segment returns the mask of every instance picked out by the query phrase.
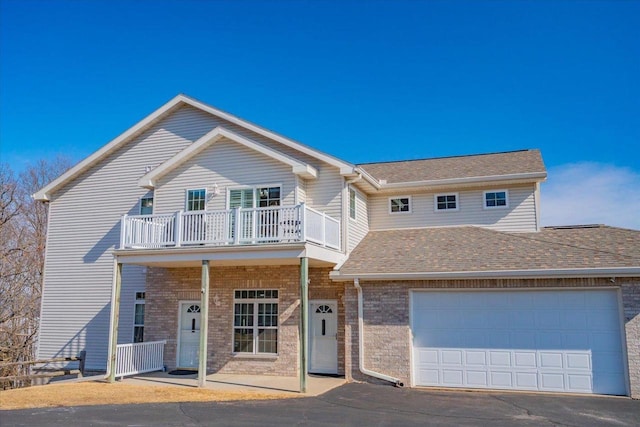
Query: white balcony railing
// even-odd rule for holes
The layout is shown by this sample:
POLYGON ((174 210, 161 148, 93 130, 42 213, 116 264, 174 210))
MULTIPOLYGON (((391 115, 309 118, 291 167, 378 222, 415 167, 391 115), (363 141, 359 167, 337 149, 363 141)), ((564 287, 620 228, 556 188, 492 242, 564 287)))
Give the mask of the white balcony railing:
POLYGON ((240 245, 269 243, 312 242, 334 249, 340 249, 340 221, 316 210, 301 204, 296 206, 255 208, 238 208, 227 210, 179 212, 174 214, 123 216, 121 226, 121 237, 120 248, 154 248, 202 245, 240 245))
POLYGON ((164 346, 167 341, 155 341, 153 342, 147 342, 123 344, 118 344, 116 354, 116 370, 115 377, 121 377, 142 373, 163 370, 164 366, 163 358, 164 356, 164 346))

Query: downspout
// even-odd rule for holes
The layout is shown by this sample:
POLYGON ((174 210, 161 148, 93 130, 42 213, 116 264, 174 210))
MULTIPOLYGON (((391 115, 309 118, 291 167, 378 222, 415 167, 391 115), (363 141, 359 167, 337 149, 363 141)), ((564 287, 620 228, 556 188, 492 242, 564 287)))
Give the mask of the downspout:
POLYGON ((393 383, 397 387, 401 387, 404 385, 400 379, 366 369, 364 366, 364 336, 363 307, 363 300, 362 289, 359 283, 359 278, 354 278, 354 285, 357 290, 358 300, 358 328, 359 350, 359 368, 360 372, 366 375, 393 383))

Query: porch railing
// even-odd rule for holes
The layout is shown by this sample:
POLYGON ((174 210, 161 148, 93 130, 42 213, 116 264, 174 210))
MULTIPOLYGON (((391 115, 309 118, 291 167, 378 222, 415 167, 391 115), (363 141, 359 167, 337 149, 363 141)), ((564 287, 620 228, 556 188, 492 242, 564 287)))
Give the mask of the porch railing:
POLYGON ((155 341, 153 342, 148 342, 121 344, 117 344, 116 359, 116 371, 115 376, 120 377, 142 373, 163 370, 164 368, 164 346, 167 341, 155 341))
POLYGON ((121 248, 147 248, 174 247, 194 245, 236 245, 270 243, 304 242, 309 241, 334 249, 340 249, 340 221, 316 210, 301 204, 294 206, 286 206, 255 208, 236 208, 227 210, 179 212, 174 214, 123 216, 121 227, 121 248))

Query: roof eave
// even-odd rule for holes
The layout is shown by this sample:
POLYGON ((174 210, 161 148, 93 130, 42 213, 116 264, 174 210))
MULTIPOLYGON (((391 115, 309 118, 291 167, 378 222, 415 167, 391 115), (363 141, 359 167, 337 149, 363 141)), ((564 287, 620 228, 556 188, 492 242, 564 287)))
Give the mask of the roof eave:
POLYGON ((483 176, 430 180, 390 183, 380 183, 380 190, 389 190, 406 189, 427 187, 434 188, 455 185, 459 185, 483 183, 493 183, 491 184, 508 183, 541 182, 547 179, 547 172, 533 172, 531 173, 522 173, 501 175, 483 176))
POLYGON ((640 267, 612 267, 610 268, 588 268, 566 269, 537 269, 515 270, 469 271, 441 272, 415 272, 393 273, 349 273, 345 274, 338 271, 331 271, 330 276, 333 281, 351 281, 355 279, 376 281, 399 280, 418 280, 493 279, 530 279, 553 278, 580 278, 584 277, 603 278, 628 277, 640 277, 640 267))

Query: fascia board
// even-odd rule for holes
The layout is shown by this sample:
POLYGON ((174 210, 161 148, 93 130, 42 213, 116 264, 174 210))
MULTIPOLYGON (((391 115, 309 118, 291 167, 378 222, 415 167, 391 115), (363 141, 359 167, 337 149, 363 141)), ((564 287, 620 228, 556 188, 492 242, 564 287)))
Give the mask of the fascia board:
POLYGON ((419 187, 436 187, 454 185, 470 184, 488 182, 493 183, 521 181, 519 182, 535 181, 537 182, 545 180, 547 176, 546 172, 534 172, 532 173, 526 173, 502 175, 471 177, 443 179, 439 180, 430 180, 392 183, 383 183, 379 185, 381 190, 401 189, 419 187))
POLYGON ((125 143, 132 137, 163 117, 184 101, 182 96, 178 95, 120 135, 92 154, 80 162, 56 179, 32 195, 33 198, 38 201, 50 201, 52 193, 93 166, 99 161, 117 149, 125 143))
POLYGON ((554 269, 510 270, 478 271, 434 272, 390 273, 356 274, 342 274, 338 271, 334 271, 330 272, 330 278, 335 281, 350 281, 355 279, 379 281, 390 280, 434 280, 457 279, 507 279, 512 278, 517 279, 552 278, 611 277, 640 277, 640 267, 614 267, 610 268, 554 269))

